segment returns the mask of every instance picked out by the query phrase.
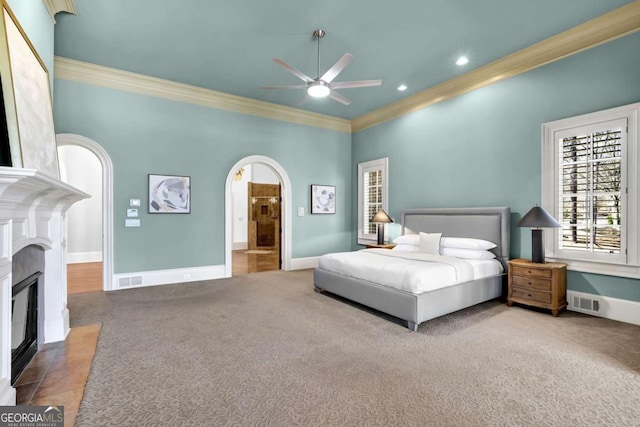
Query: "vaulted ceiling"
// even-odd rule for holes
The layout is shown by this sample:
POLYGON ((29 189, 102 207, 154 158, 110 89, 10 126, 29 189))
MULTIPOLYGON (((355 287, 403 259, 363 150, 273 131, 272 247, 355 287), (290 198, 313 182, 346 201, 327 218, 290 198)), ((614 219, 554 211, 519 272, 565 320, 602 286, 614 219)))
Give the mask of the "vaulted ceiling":
POLYGON ((316 29, 326 30, 326 36, 320 41, 320 75, 347 52, 355 55, 351 64, 337 77, 336 81, 383 79, 383 86, 339 90, 353 102, 348 107, 330 99, 314 99, 299 107, 305 110, 352 119, 456 77, 574 27, 584 22, 632 2, 628 0, 410 0, 326 0, 319 2, 304 0, 244 0, 222 1, 200 0, 166 1, 150 0, 75 0, 77 15, 57 14, 55 30, 55 55, 288 106, 295 106, 304 95, 304 90, 261 91, 260 86, 298 84, 302 82, 273 62, 273 58, 280 58, 313 78, 317 77, 317 45, 311 34, 316 29), (463 54, 469 58, 469 64, 457 66, 455 60, 463 54), (409 88, 403 92, 396 90, 402 83, 409 88))

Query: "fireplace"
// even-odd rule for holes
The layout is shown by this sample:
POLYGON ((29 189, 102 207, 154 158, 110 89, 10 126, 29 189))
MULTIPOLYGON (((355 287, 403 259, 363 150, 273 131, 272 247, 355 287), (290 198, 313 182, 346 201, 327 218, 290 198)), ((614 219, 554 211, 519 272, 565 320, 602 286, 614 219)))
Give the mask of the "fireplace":
POLYGON ((0 406, 15 405, 16 392, 12 385, 19 370, 20 363, 27 364, 32 356, 31 352, 43 344, 64 340, 69 331, 69 314, 66 304, 65 213, 70 206, 88 195, 56 179, 43 175, 35 170, 0 166, 0 406))
POLYGON ((38 297, 39 279, 43 273, 38 271, 12 287, 12 333, 11 337, 12 341, 11 366, 11 384, 14 384, 24 369, 38 351, 38 297))

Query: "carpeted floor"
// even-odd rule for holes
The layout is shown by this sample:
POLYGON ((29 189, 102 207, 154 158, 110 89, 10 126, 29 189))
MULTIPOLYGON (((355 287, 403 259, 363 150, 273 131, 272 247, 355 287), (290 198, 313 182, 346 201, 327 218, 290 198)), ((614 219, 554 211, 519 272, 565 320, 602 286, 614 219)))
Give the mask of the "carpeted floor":
POLYGON ((584 426, 640 426, 640 327, 565 311, 559 317, 492 301, 422 324, 416 334, 386 317, 340 299, 313 292, 311 270, 289 272, 273 271, 214 281, 68 296, 72 327, 102 321, 101 334, 76 426, 428 426, 543 425, 584 426))

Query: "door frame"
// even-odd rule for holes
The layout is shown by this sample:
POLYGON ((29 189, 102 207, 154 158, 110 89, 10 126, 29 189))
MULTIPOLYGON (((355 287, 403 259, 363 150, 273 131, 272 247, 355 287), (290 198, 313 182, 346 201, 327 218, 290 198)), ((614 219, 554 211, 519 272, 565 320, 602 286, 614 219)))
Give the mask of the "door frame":
POLYGON ((233 179, 237 171, 241 168, 254 163, 259 163, 270 167, 279 178, 281 186, 281 213, 282 229, 281 248, 282 270, 287 271, 291 269, 291 182, 285 169, 276 161, 266 156, 258 155, 252 155, 239 160, 229 171, 226 181, 225 188, 225 277, 232 277, 232 271, 233 229, 233 208, 232 187, 233 179))
POLYGON ((113 165, 109 155, 98 143, 86 137, 75 134, 56 134, 56 140, 57 146, 66 146, 70 145, 83 147, 93 153, 99 160, 102 166, 102 190, 103 194, 102 207, 102 228, 103 290, 108 291, 113 290, 113 285, 112 281, 113 277, 113 165))

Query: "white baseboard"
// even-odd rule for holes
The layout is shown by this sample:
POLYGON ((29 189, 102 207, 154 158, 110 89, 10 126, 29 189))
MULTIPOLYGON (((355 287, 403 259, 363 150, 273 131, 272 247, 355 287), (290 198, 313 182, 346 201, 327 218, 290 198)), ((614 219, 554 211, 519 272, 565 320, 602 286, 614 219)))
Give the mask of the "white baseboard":
POLYGON ((70 264, 78 263, 97 262, 102 262, 102 251, 97 251, 95 252, 83 252, 67 253, 67 263, 70 264))
POLYGON ((176 269, 115 274, 113 276, 113 290, 126 289, 141 287, 171 284, 225 278, 225 265, 217 265, 215 266, 191 267, 176 269))
POLYGON ((16 406, 16 390, 11 386, 9 378, 0 378, 0 406, 16 406))
POLYGON ((306 258, 297 258, 291 260, 291 270, 296 270, 318 268, 319 258, 321 257, 308 257, 306 258))
POLYGON ((613 320, 640 325, 640 302, 626 300, 610 297, 568 290, 567 294, 568 305, 566 309, 613 320), (599 301, 599 309, 597 312, 590 310, 583 309, 573 304, 574 297, 583 298, 599 301))
POLYGON ((232 250, 244 250, 248 249, 248 242, 234 242, 232 248, 232 250))

